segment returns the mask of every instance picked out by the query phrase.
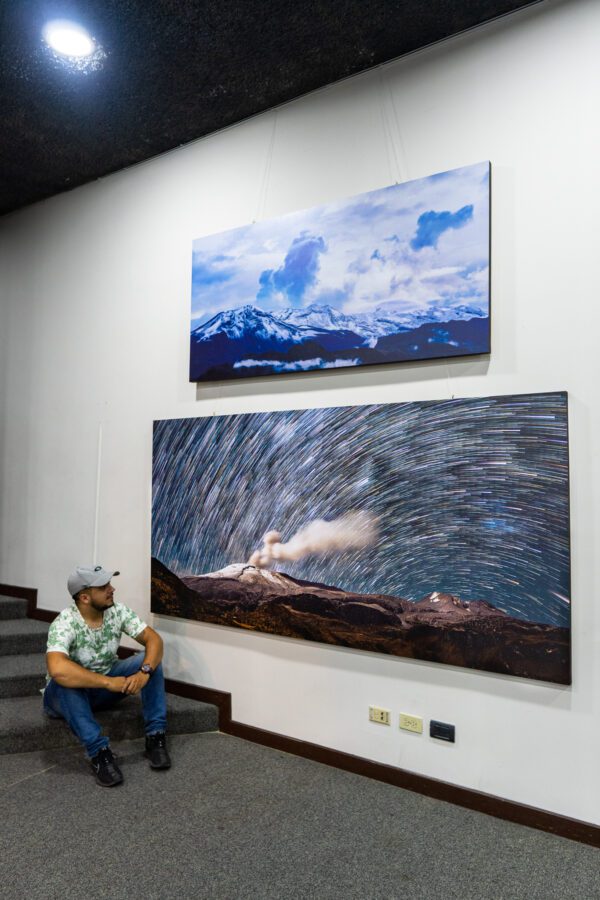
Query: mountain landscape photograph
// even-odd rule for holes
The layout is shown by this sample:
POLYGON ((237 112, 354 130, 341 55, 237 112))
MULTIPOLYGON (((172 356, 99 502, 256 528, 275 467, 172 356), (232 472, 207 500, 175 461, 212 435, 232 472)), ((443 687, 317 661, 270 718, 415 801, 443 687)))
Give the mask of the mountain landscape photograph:
POLYGON ((485 353, 490 351, 489 309, 490 253, 490 164, 485 162, 376 190, 337 202, 197 239, 193 244, 190 355, 190 381, 206 381, 485 353))
POLYGON ((571 683, 567 394, 553 393, 236 415, 159 421, 154 424, 151 611, 229 627, 564 684, 571 683))

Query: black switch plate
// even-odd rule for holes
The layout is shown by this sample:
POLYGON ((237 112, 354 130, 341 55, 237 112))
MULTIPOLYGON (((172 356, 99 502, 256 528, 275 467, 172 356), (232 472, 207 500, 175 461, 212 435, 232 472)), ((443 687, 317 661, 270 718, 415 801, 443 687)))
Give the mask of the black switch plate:
POLYGON ((455 741, 455 726, 447 723, 431 720, 430 723, 430 737, 454 743, 455 741))

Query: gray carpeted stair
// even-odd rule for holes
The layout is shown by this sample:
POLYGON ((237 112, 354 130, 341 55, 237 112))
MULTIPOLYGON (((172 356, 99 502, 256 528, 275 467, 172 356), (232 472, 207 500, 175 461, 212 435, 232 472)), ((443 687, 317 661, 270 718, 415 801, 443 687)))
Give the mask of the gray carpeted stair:
MULTIPOLYGON (((40 690, 44 687, 46 670, 45 653, 48 624, 26 618, 26 601, 0 596, 0 754, 15 753, 78 746, 77 741, 64 721, 48 718, 43 712, 40 690)), ((215 706, 167 694, 168 712, 168 729, 170 733, 194 733, 218 730, 218 711, 215 706)), ((124 740, 140 737, 144 734, 140 697, 124 697, 116 709, 98 713, 98 719, 112 740, 124 740)))
POLYGON ((44 687, 46 679, 46 664, 44 652, 31 654, 11 655, 0 656, 0 699, 10 697, 19 697, 36 694, 44 687))
POLYGON ((24 618, 26 615, 27 605, 27 601, 23 599, 0 595, 0 620, 7 619, 24 618))
POLYGON ((17 619, 0 620, 0 656, 27 653, 45 652, 49 624, 34 620, 22 618, 17 619))
MULTIPOLYGON (((36 696, 7 698, 0 701, 0 754, 78 746, 78 742, 62 720, 50 719, 43 714, 41 694, 36 696)), ((174 696, 168 694, 168 733, 192 733, 218 730, 217 710, 214 706, 174 696)), ((141 715, 141 703, 139 697, 125 697, 119 704, 118 708, 98 713, 98 720, 112 740, 125 740, 143 736, 143 721, 141 715)))

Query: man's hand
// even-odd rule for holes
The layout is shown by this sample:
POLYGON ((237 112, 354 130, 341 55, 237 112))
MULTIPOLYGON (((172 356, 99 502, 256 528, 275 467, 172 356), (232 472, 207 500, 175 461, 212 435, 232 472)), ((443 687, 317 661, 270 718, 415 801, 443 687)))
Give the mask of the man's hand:
POLYGON ((107 677, 107 683, 106 688, 110 691, 116 693, 125 693, 127 679, 123 676, 115 676, 113 677, 107 677))
POLYGON ((134 695, 138 693, 145 687, 148 682, 150 677, 148 674, 139 671, 129 676, 124 679, 125 683, 125 687, 123 691, 125 693, 134 695))

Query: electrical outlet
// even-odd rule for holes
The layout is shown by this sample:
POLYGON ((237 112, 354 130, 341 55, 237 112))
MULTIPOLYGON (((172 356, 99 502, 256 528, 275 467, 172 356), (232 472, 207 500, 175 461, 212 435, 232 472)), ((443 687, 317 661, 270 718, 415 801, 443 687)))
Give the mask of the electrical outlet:
POLYGON ((455 742, 455 726, 452 724, 439 722, 441 721, 431 720, 430 723, 430 737, 453 743, 455 742))
POLYGON ((370 721, 389 726, 391 723, 391 714, 389 710, 373 706, 369 706, 369 719, 370 721))
POLYGON ((405 714, 400 714, 399 722, 399 726, 401 729, 421 734, 423 731, 423 721, 421 717, 405 714))

